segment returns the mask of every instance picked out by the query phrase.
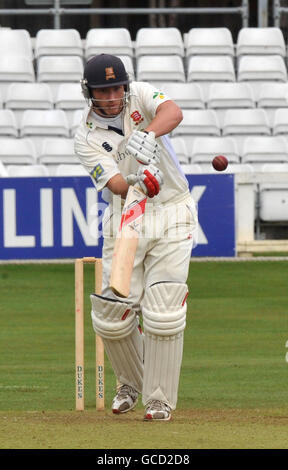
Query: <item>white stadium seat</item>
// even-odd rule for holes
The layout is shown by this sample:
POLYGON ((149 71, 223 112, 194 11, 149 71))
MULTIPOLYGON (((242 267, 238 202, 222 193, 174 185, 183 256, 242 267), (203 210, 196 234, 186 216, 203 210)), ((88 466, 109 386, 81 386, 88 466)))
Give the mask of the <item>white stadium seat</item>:
POLYGON ((239 31, 236 46, 236 56, 245 55, 260 55, 275 54, 280 56, 285 57, 286 53, 285 40, 282 32, 280 28, 274 27, 268 27, 264 28, 260 27, 244 27, 239 31))
POLYGON ((83 49, 81 37, 79 32, 75 29, 40 29, 37 33, 35 39, 35 57, 37 60, 40 56, 57 55, 74 55, 82 57, 83 55, 83 49))
POLYGON ((254 108, 256 105, 253 93, 251 86, 247 83, 242 82, 228 83, 223 83, 212 83, 209 87, 207 99, 207 107, 216 109, 227 108, 254 108))
POLYGON ((271 82, 267 83, 262 83, 259 88, 257 107, 265 109, 269 119, 272 128, 273 126, 275 111, 279 108, 288 108, 288 83, 271 82))
POLYGON ((223 127, 223 120, 226 110, 232 108, 232 109, 239 108, 255 108, 256 104, 253 91, 251 87, 248 83, 241 82, 228 83, 218 82, 220 83, 214 82, 216 83, 211 83, 207 91, 207 108, 211 108, 216 110, 220 123, 221 127, 223 127))
POLYGON ((195 135, 203 134, 208 135, 220 136, 220 128, 218 118, 216 112, 213 110, 204 109, 206 110, 183 110, 183 119, 179 125, 172 131, 172 136, 188 134, 195 135))
POLYGON ((11 177, 45 177, 49 176, 48 168, 44 165, 33 164, 27 165, 8 165, 7 168, 8 176, 11 177))
POLYGON ((142 56, 138 58, 137 63, 137 81, 146 81, 163 82, 167 81, 184 82, 186 81, 185 76, 184 66, 181 57, 174 55, 169 55, 165 56, 142 56))
POLYGON ((12 82, 35 82, 35 74, 33 65, 32 60, 28 58, 23 56, 10 56, 9 54, 1 55, 0 53, 0 82, 8 82, 9 84, 12 82))
POLYGON ((288 146, 286 141, 284 137, 280 136, 254 136, 252 137, 246 137, 243 144, 242 159, 242 163, 251 163, 256 168, 261 168, 264 163, 288 163, 288 146))
POLYGON ((256 81, 260 82, 269 81, 274 81, 287 82, 287 72, 284 60, 281 56, 277 55, 265 56, 266 55, 260 56, 247 56, 249 55, 241 57, 239 61, 238 72, 238 81, 256 81))
POLYGON ((269 124, 267 116, 264 109, 252 108, 253 109, 248 108, 244 109, 237 108, 235 109, 228 109, 225 113, 223 119, 223 126, 222 131, 223 135, 246 135, 250 134, 269 135, 271 134, 271 130, 269 124))
POLYGON ((188 73, 187 80, 188 82, 195 81, 209 81, 234 82, 236 78, 235 75, 234 67, 232 58, 229 56, 193 56, 189 58, 188 65, 188 73))
POLYGON ((9 109, 0 109, 0 135, 5 136, 18 137, 18 132, 19 134, 18 127, 16 117, 13 111, 9 109))
POLYGON ((221 123, 223 136, 232 136, 236 140, 240 155, 242 155, 242 149, 243 143, 247 136, 252 135, 267 135, 267 136, 271 135, 271 129, 268 117, 264 109, 252 108, 237 108, 233 109, 227 109, 223 114, 222 120, 219 116, 221 123))
POLYGON ((21 122, 20 127, 20 136, 24 136, 51 135, 58 136, 69 137, 69 128, 67 118, 64 110, 56 109, 51 110, 28 110, 24 111, 21 122))
POLYGON ((278 82, 287 83, 287 69, 283 57, 278 55, 246 56, 240 57, 238 67, 238 74, 237 78, 239 82, 247 81, 252 87, 256 101, 258 101, 258 96, 261 85, 265 82, 278 82))
POLYGON ((20 138, 10 138, 0 137, 0 161, 5 164, 35 164, 37 156, 35 146, 32 140, 28 138, 18 139, 20 138))
POLYGON ((265 173, 266 172, 278 173, 287 172, 288 174, 288 163, 264 163, 261 167, 261 171, 265 173))
POLYGON ((258 96, 258 107, 263 108, 277 108, 288 107, 288 83, 268 82, 270 83, 263 83, 261 84, 258 96))
POLYGON ((3 108, 4 106, 4 99, 3 92, 0 87, 0 108, 3 108))
POLYGON ((224 27, 225 28, 193 28, 189 30, 186 36, 185 44, 186 48, 186 56, 189 57, 192 55, 227 55, 234 56, 234 47, 232 35, 229 29, 224 27))
POLYGON ((179 137, 171 137, 171 143, 174 149, 179 161, 181 164, 185 164, 189 163, 189 156, 185 141, 183 138, 179 137))
POLYGON ((16 29, 4 28, 0 27, 0 56, 6 55, 12 57, 23 57, 32 63, 33 59, 33 53, 32 40, 30 34, 27 30, 23 29, 16 29))
POLYGON ((43 56, 38 59, 37 64, 37 78, 38 82, 79 82, 83 76, 84 67, 82 59, 78 56, 43 56))
POLYGON ((6 168, 3 164, 1 160, 0 161, 0 177, 7 177, 9 176, 6 168))
POLYGON ((288 222, 288 183, 272 183, 270 184, 260 184, 259 187, 260 219, 265 222, 288 222))
MULTIPOLYGON (((288 183, 272 183, 259 184, 260 219, 266 222, 288 222, 288 183)), ((263 164, 261 168, 262 172, 274 174, 275 173, 288 172, 288 162, 286 163, 270 164, 272 163, 263 164)))
POLYGON ((80 83, 61 83, 57 91, 55 99, 55 108, 66 109, 79 109, 85 106, 86 102, 81 89, 80 83))
POLYGON ((273 126, 272 131, 273 131, 273 135, 284 135, 287 140, 288 132, 288 108, 280 108, 275 111, 273 122, 273 126))
POLYGON ((130 80, 133 81, 135 80, 135 72, 133 63, 133 59, 129 56, 125 56, 120 55, 116 56, 119 57, 123 63, 126 71, 128 73, 129 77, 130 80))
POLYGON ((161 89, 164 93, 168 95, 180 107, 184 109, 205 109, 205 104, 204 97, 202 89, 198 83, 181 83, 167 82, 162 84, 161 89))
POLYGON ((171 136, 173 137, 180 136, 184 139, 189 155, 191 155, 193 142, 199 135, 212 136, 221 136, 221 131, 219 121, 217 114, 214 110, 210 110, 204 109, 198 110, 183 109, 183 119, 179 125, 172 131, 171 136))
POLYGON ((48 85, 44 83, 24 83, 18 82, 16 83, 11 83, 7 89, 5 104, 6 108, 13 109, 52 109, 54 105, 52 94, 50 89, 48 85))
POLYGON ((161 28, 141 28, 137 31, 136 35, 135 44, 135 53, 136 59, 142 55, 169 55, 173 54, 178 55, 182 57, 184 56, 184 45, 181 33, 179 29, 174 27, 165 27, 161 28))
POLYGON ((116 55, 127 55, 133 58, 133 47, 131 38, 130 33, 126 28, 91 28, 87 33, 85 43, 85 49, 84 53, 86 60, 87 60, 93 56, 102 53, 106 53, 116 55))
POLYGON ((234 163, 240 163, 240 158, 236 142, 233 138, 226 137, 210 137, 198 137, 194 140, 192 150, 192 163, 203 163, 212 162, 213 158, 218 155, 222 155, 226 156, 229 162, 234 163))
POLYGON ((67 164, 59 164, 56 169, 55 176, 73 176, 77 177, 80 176, 89 176, 89 175, 86 169, 80 164, 71 165, 67 164))
POLYGON ((45 138, 42 143, 39 153, 38 159, 38 163, 43 164, 72 164, 79 163, 79 160, 76 156, 74 150, 74 140, 70 138, 45 138))
POLYGON ((83 110, 81 109, 79 109, 74 111, 71 120, 70 129, 70 133, 71 137, 74 137, 79 125, 83 115, 83 110))

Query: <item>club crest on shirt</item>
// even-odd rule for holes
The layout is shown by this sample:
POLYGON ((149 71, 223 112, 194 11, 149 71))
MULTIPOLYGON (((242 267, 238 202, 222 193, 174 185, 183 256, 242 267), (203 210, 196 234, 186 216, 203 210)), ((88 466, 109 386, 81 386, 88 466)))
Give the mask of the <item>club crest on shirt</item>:
POLYGON ((97 164, 90 173, 90 174, 97 183, 100 177, 104 172, 104 170, 101 164, 97 164))
POLYGON ((144 119, 141 114, 140 114, 138 110, 135 110, 130 116, 133 120, 135 125, 137 125, 144 120, 144 119))

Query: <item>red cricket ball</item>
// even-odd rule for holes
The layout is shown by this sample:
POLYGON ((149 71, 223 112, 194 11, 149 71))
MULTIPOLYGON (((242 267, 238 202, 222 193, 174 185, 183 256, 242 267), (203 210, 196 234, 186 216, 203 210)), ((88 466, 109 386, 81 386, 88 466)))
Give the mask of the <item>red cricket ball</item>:
POLYGON ((219 171, 223 171, 226 169, 228 165, 228 161, 226 157, 222 155, 218 155, 217 157, 216 155, 212 161, 212 164, 215 170, 219 171))

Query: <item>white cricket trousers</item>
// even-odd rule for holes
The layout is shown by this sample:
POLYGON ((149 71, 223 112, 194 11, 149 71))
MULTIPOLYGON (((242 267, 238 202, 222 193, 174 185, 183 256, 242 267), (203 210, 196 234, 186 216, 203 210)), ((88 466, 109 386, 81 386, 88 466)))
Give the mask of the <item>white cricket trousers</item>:
MULTIPOLYGON (((113 293, 109 287, 110 272, 116 234, 120 223, 122 207, 109 205, 104 215, 102 224, 104 237, 103 254, 103 273, 102 296, 127 302, 140 317, 142 315, 141 302, 145 306, 145 292, 152 284, 164 282, 181 283, 186 284, 192 247, 197 243, 197 235, 198 219, 195 204, 188 190, 184 195, 179 196, 172 203, 159 206, 155 206, 147 202, 141 233, 138 244, 131 281, 130 296, 126 299, 120 299, 113 293)), ((144 368, 139 366, 139 356, 143 344, 139 344, 138 357, 134 364, 135 377, 141 368, 144 378, 144 389, 141 388, 143 384, 135 381, 135 388, 142 391, 144 406, 149 400, 149 396, 161 399, 163 395, 162 390, 172 387, 171 397, 166 400, 172 409, 175 409, 178 393, 178 384, 182 357, 183 335, 176 342, 177 354, 172 352, 172 356, 175 357, 175 363, 171 363, 171 371, 170 384, 164 383, 155 391, 150 384, 157 381, 156 372, 152 370, 155 362, 156 371, 164 364, 167 351, 160 352, 158 347, 158 354, 152 353, 155 348, 151 339, 147 337, 145 341, 141 338, 142 343, 144 342, 144 368), (145 359, 147 355, 147 366, 145 372, 145 359), (150 381, 150 368, 152 376, 150 381)), ((105 340, 104 344, 109 357, 113 361, 113 350, 116 346, 113 340, 105 340)), ((127 360, 127 368, 132 365, 130 356, 127 360)), ((126 365, 121 363, 122 375, 126 365)), ((130 373, 130 384, 134 383, 130 373)), ((115 364, 117 359, 116 348, 115 350, 115 364)), ((161 339, 160 346, 165 343, 161 339)), ((116 377, 118 372, 114 370, 116 377)))
MULTIPOLYGON (((135 310, 140 313, 140 305, 146 288, 154 283, 163 281, 186 282, 188 273, 192 247, 197 244, 198 217, 195 203, 188 190, 184 195, 179 196, 171 203, 155 207, 147 201, 145 214, 143 218, 142 230, 139 239, 131 281, 130 295, 125 301, 132 304, 135 310)), ((102 258, 103 273, 102 296, 117 299, 109 287, 110 272, 116 235, 120 224, 122 207, 109 205, 106 210, 102 221, 104 240, 102 258)))

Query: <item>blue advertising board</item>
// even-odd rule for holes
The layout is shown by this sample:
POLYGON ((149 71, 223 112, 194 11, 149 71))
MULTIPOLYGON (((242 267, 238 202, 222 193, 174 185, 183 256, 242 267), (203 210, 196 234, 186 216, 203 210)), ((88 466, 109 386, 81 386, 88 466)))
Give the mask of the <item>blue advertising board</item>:
MULTIPOLYGON (((77 177, 6 178, 0 178, 0 260, 31 259, 60 259, 90 256, 101 257, 103 241, 101 227, 101 221, 107 204, 103 200, 100 194, 95 189, 89 176, 77 177)), ((198 245, 193 251, 192 256, 208 257, 213 256, 235 256, 235 221, 234 198, 234 180, 233 175, 224 175, 188 175, 189 186, 193 197, 198 206, 199 218, 199 232, 198 245)))
POLYGON ((199 230, 198 241, 198 245, 193 251, 192 256, 209 257, 233 257, 236 253, 235 212, 234 174, 213 174, 211 175, 187 175, 190 190, 193 197, 198 206, 199 230))

